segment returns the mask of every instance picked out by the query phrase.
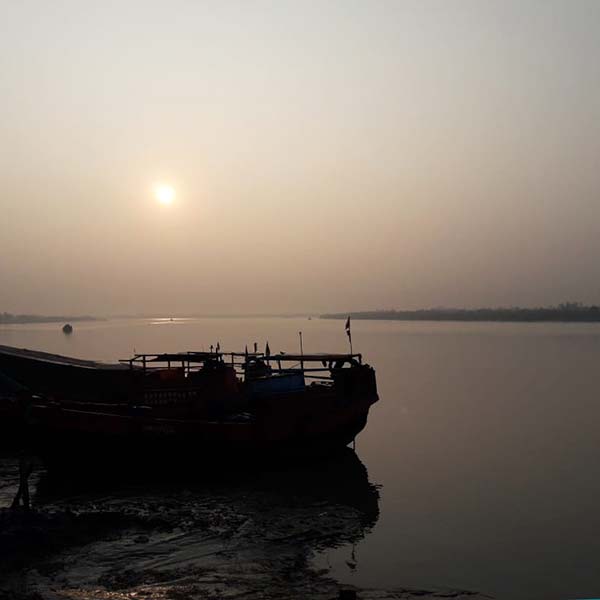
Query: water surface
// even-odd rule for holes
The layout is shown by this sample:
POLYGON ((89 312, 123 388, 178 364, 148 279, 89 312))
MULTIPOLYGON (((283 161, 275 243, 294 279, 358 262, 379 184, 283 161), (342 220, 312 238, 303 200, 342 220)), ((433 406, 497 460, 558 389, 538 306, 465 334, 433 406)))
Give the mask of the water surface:
MULTIPOLYGON (((372 321, 353 322, 354 347, 376 368, 381 401, 373 407, 367 428, 357 439, 357 450, 372 483, 380 485, 379 521, 362 540, 321 551, 316 560, 340 580, 367 587, 430 587, 472 589, 505 599, 552 599, 594 597, 600 595, 600 535, 600 482, 595 471, 600 455, 598 386, 600 378, 600 324, 417 323, 372 321)), ((298 351, 298 331, 303 330, 305 352, 347 350, 343 320, 263 319, 116 320, 76 324, 73 336, 63 335, 58 324, 0 327, 0 343, 101 360, 125 359, 132 353, 206 349, 219 341, 225 351, 258 343, 261 350, 268 339, 271 351, 298 351)))

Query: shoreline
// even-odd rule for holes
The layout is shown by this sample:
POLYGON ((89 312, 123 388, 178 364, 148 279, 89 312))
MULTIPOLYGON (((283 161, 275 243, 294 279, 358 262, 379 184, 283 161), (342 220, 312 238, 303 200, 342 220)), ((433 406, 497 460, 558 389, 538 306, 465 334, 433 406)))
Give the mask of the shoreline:
POLYGON ((3 573, 0 595, 19 600, 56 600, 60 598, 88 598, 96 600, 123 600, 133 597, 158 599, 220 597, 249 600, 275 600, 292 599, 333 600, 337 598, 364 600, 388 600, 392 598, 431 600, 450 597, 454 600, 487 600, 492 597, 476 592, 446 588, 364 588, 339 582, 327 569, 319 568, 313 563, 317 552, 330 545, 327 535, 333 517, 338 527, 347 527, 354 517, 352 512, 335 507, 335 514, 326 514, 321 506, 295 507, 292 513, 281 517, 269 502, 263 507, 260 497, 224 504, 218 495, 200 509, 190 513, 173 514, 172 507, 155 506, 151 512, 132 514, 126 506, 98 509, 93 506, 66 509, 55 506, 26 513, 22 510, 0 509, 0 567, 3 573), (248 513, 248 508, 259 509, 260 517, 248 513), (10 563, 2 565, 5 557, 10 557, 10 563))
POLYGON ((319 318, 325 320, 345 320, 349 318, 353 320, 423 322, 439 322, 520 323, 600 323, 600 310, 588 310, 566 311, 547 309, 512 309, 479 309, 477 310, 429 310, 407 311, 373 311, 321 314, 319 318))
MULTIPOLYGON (((176 598, 221 598, 259 600, 355 598, 365 600, 383 600, 394 598, 481 600, 490 596, 455 589, 363 588, 342 583, 315 560, 325 550, 358 544, 375 527, 378 517, 379 489, 368 481, 365 467, 349 448, 340 462, 310 464, 297 469, 243 473, 193 476, 187 482, 172 478, 145 480, 99 480, 87 473, 88 480, 54 480, 39 469, 32 510, 0 508, 0 596, 23 600, 56 600, 60 598, 92 598, 96 600, 124 600, 135 597, 165 600, 176 598)), ((15 460, 4 456, 5 483, 10 483, 8 476, 15 460)), ((3 505, 7 505, 9 489, 5 490, 3 505)))

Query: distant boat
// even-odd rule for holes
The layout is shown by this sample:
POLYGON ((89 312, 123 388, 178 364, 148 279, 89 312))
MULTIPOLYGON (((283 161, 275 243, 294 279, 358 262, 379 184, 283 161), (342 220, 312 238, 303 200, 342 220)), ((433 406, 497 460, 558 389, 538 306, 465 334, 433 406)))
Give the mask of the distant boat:
POLYGON ((67 323, 63 326, 62 330, 64 334, 70 334, 73 332, 73 328, 72 325, 67 323))

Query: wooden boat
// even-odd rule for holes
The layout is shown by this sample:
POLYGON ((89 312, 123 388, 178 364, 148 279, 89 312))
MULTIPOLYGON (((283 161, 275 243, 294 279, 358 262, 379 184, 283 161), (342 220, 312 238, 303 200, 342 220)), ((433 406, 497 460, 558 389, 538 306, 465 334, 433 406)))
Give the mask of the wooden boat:
POLYGON ((378 399, 374 369, 363 362, 361 354, 322 354, 300 355, 229 352, 199 352, 139 354, 117 364, 107 364, 0 345, 0 372, 21 388, 18 393, 28 425, 29 438, 49 463, 58 465, 95 459, 100 463, 135 460, 137 464, 155 465, 175 454, 178 461, 208 462, 229 458, 240 461, 261 455, 302 455, 345 447, 365 427, 370 407, 378 399))

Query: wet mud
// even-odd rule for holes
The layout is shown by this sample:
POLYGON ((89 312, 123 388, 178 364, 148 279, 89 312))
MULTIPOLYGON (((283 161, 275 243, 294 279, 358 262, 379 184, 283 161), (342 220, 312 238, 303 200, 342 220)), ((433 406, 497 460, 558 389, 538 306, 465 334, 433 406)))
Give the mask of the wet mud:
MULTIPOLYGON (((320 551, 358 542, 376 525, 379 514, 379 490, 369 482, 365 467, 351 449, 328 460, 267 470, 203 474, 189 479, 136 480, 135 474, 116 480, 83 479, 76 474, 58 479, 36 470, 32 511, 0 509, 0 599, 35 600, 72 599, 246 599, 312 598, 320 600, 342 597, 372 599, 397 598, 484 598, 474 593, 449 590, 361 590, 338 584, 326 570, 316 569, 312 559, 320 551)), ((19 480, 10 456, 0 460, 0 501, 6 508, 19 480)))

